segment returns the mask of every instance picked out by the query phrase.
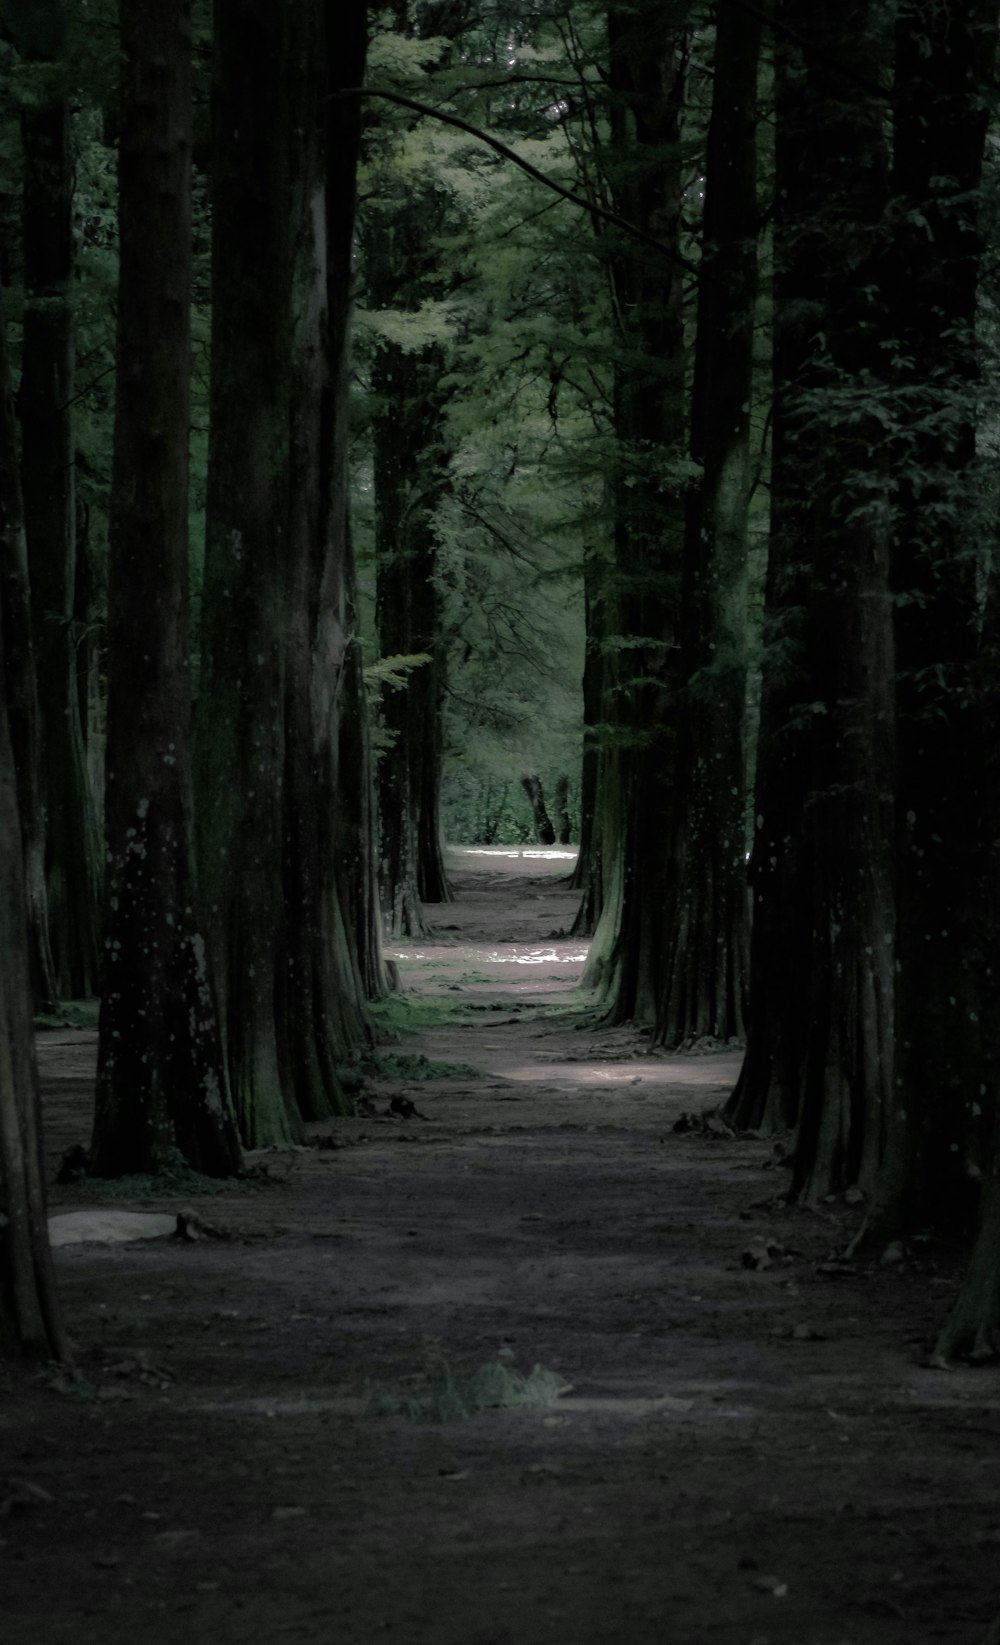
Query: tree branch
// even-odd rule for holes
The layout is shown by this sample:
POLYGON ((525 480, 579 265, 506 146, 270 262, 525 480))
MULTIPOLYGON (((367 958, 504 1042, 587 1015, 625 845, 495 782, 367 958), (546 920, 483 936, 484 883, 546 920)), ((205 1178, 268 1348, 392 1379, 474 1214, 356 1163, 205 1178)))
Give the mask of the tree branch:
POLYGON ((396 92, 366 87, 343 88, 332 94, 334 98, 380 98, 457 129, 483 143, 526 174, 564 199, 578 206, 592 217, 610 223, 631 238, 647 246, 683 268, 696 279, 701 279, 702 272, 699 266, 615 212, 592 201, 557 182, 527 161, 508 145, 459 117, 396 92))

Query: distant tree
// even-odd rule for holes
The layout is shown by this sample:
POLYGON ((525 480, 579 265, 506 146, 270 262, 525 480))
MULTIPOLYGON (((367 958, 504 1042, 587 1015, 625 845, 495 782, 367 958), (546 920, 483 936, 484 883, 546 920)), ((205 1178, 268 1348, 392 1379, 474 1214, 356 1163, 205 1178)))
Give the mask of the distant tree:
POLYGON ((93 1157, 97 1174, 160 1170, 177 1148, 195 1169, 222 1176, 240 1168, 240 1150, 229 1100, 204 928, 200 923, 195 876, 188 728, 190 710, 186 610, 187 574, 190 277, 191 42, 189 0, 167 0, 151 12, 140 0, 121 0, 122 71, 119 175, 121 252, 108 638, 109 678, 106 817, 107 891, 93 1157))
POLYGON ((66 997, 96 993, 98 962, 99 847, 88 777, 79 708, 74 600, 76 579, 76 511, 74 481, 73 162, 70 149, 65 6, 62 0, 15 1, 4 9, 20 53, 34 71, 22 108, 23 149, 24 326, 18 407, 22 433, 22 476, 39 700, 39 775, 45 818, 48 916, 57 990, 66 997))
MULTIPOLYGON (((422 903, 451 900, 441 850, 440 799, 444 670, 439 589, 437 508, 450 482, 450 454, 445 427, 445 360, 436 341, 403 343, 388 335, 379 337, 372 368, 377 632, 381 656, 423 656, 424 662, 410 670, 402 687, 383 691, 380 708, 387 739, 378 771, 380 868, 386 928, 393 936, 418 934, 426 929, 422 903)), ((442 285, 435 239, 447 214, 447 198, 428 180, 416 187, 410 177, 401 197, 368 208, 364 236, 367 302, 375 315, 386 308, 414 312, 442 285)))

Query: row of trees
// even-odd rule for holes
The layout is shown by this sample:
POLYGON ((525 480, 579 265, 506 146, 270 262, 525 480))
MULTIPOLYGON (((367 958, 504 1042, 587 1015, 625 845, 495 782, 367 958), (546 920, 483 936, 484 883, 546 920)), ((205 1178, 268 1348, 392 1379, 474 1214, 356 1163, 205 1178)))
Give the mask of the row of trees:
MULTIPOLYGON (((737 1126, 796 1131, 794 1192, 808 1201, 859 1183, 869 1197, 868 1237, 983 1223, 967 1288, 942 1346, 975 1351, 1000 1320, 1000 1200, 995 1083, 994 525, 984 450, 994 419, 977 331, 988 334, 993 61, 998 7, 989 0, 860 0, 852 5, 638 0, 516 6, 433 0, 387 8, 216 3, 212 18, 169 0, 152 31, 138 0, 121 0, 121 87, 89 62, 89 94, 118 158, 118 199, 83 216, 95 263, 119 249, 109 500, 100 1069, 92 1157, 95 1170, 157 1169, 175 1148, 203 1171, 237 1170, 242 1146, 284 1141, 339 1106, 338 1068, 369 1032, 367 1002, 385 988, 379 930, 414 933, 449 892, 440 853, 441 769, 457 748, 487 742, 567 768, 566 673, 583 674, 579 928, 593 933, 589 977, 610 1022, 647 1019, 663 1043, 746 1037, 745 1067, 726 1112, 737 1126), (189 508, 189 461, 206 450, 204 510, 189 508), (200 315, 211 317, 209 369, 200 371, 200 315), (196 118, 210 63, 212 126, 196 118), (347 347, 353 278, 359 325, 347 347)), ((98 872, 86 778, 98 765, 76 550, 88 539, 73 470, 99 503, 98 463, 75 460, 73 181, 69 102, 73 7, 2 7, 21 90, 18 258, 20 465, 9 388, 4 394, 2 642, 8 716, 6 803, 17 808, 21 861, 7 864, 9 1067, 29 1068, 27 974, 36 1002, 97 986, 98 872)), ((6 1333, 53 1341, 29 1099, 3 1076, 6 1333)))

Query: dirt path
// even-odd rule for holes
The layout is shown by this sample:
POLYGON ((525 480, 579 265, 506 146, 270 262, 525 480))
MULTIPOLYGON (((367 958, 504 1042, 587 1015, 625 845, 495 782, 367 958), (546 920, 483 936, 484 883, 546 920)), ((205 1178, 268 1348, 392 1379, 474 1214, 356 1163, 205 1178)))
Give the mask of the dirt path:
MULTIPOLYGON (((188 1206, 227 1237, 64 1247, 57 1260, 83 1377, 0 1372, 0 1642, 10 1645, 229 1645, 296 1640, 334 1645, 710 1645, 981 1645, 1000 1602, 1000 1380, 995 1370, 936 1372, 921 1362, 957 1282, 954 1256, 922 1243, 887 1265, 837 1263, 859 1208, 833 1203, 819 1217, 779 1207, 784 1175, 767 1142, 672 1131, 678 1115, 721 1099, 739 1067, 735 1050, 677 1057, 650 1056, 641 1035, 581 1028, 581 945, 563 938, 573 912, 559 860, 489 855, 458 861, 459 902, 442 909, 433 942, 399 949, 406 1018, 422 1028, 383 1047, 380 1071, 364 1075, 356 1118, 313 1128, 315 1147, 257 1160, 270 1174, 215 1197, 94 1198, 86 1184, 53 1190, 54 1213, 92 1205, 172 1211, 188 1206), (430 1372, 447 1364, 455 1387, 480 1366, 530 1373, 536 1363, 573 1386, 556 1400, 426 1422, 398 1413, 398 1401, 427 1399, 430 1372), (391 1116, 393 1097, 428 1116, 391 1116), (397 1402, 397 1414, 376 1414, 371 1398, 397 1402)), ((86 1138, 94 1036, 61 1031, 40 1036, 49 1155, 86 1138)))

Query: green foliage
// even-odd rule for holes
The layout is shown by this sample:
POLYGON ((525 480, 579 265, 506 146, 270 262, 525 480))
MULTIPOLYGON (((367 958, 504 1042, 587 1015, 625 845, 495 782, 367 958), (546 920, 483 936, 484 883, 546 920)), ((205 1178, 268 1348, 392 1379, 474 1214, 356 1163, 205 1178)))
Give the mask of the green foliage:
POLYGON ((488 1363, 471 1372, 454 1371, 443 1357, 429 1368, 427 1392, 412 1396, 373 1395, 368 1404, 368 1414, 377 1417, 401 1417, 418 1422, 441 1422, 464 1419, 486 1409, 503 1409, 551 1404, 572 1387, 557 1374, 537 1363, 527 1375, 500 1360, 488 1363))

